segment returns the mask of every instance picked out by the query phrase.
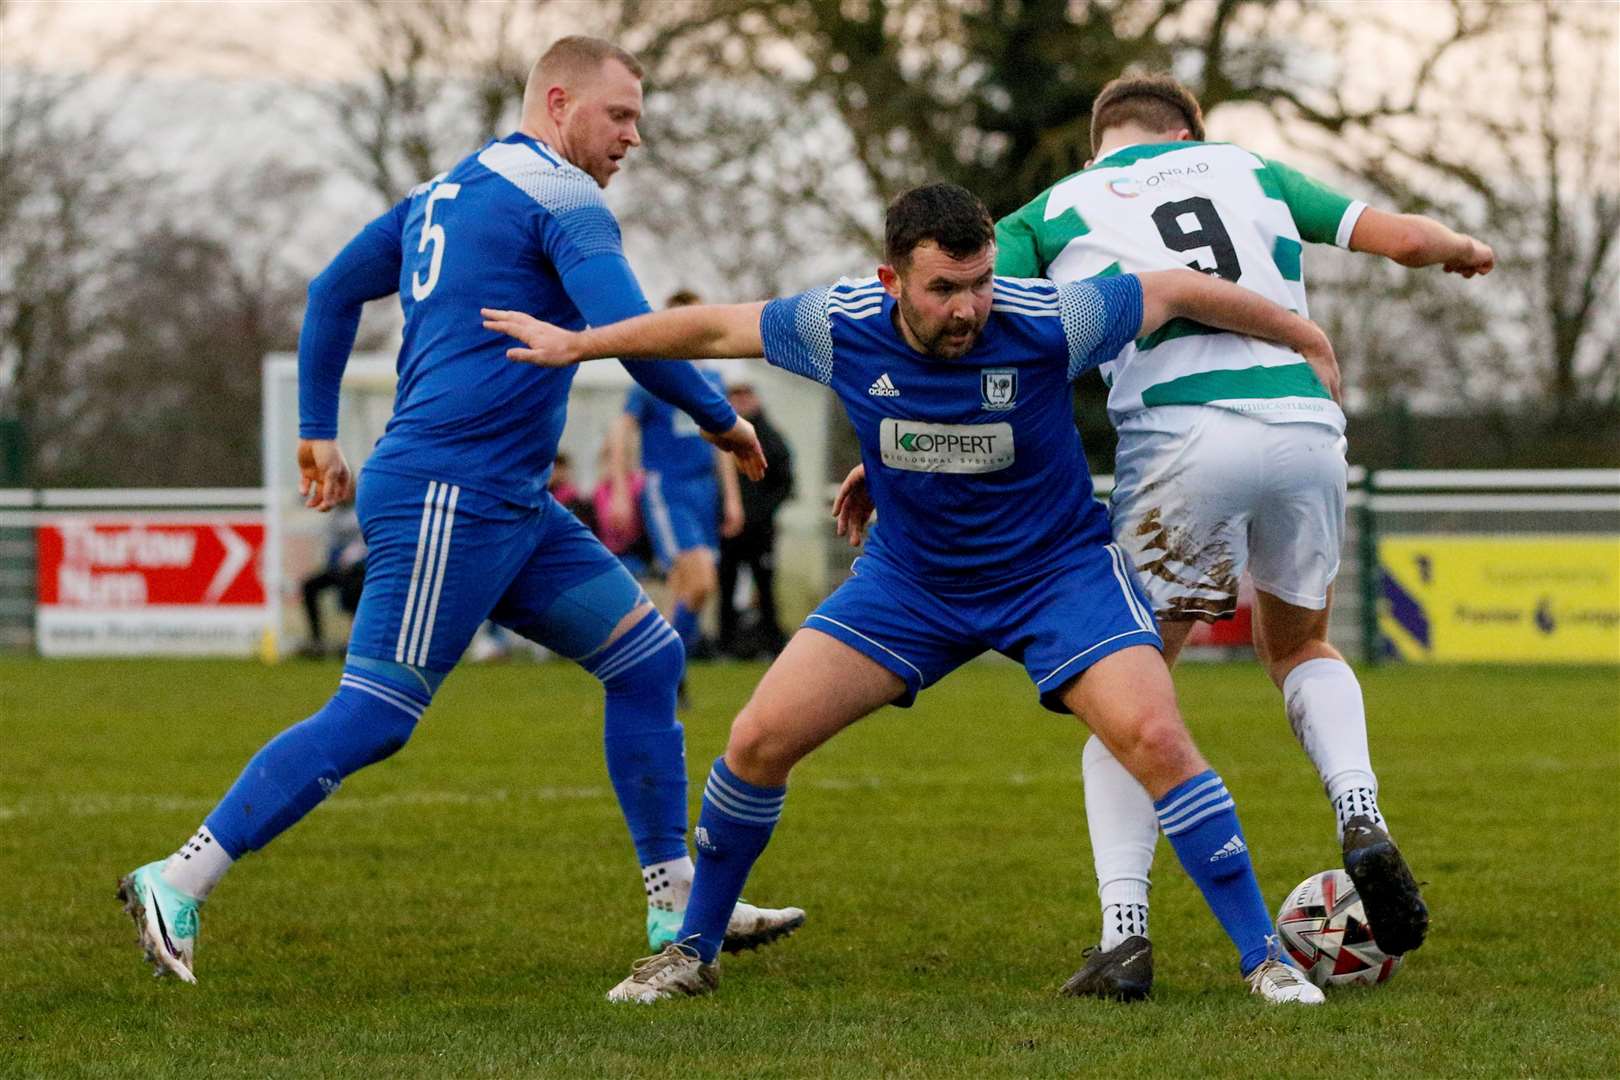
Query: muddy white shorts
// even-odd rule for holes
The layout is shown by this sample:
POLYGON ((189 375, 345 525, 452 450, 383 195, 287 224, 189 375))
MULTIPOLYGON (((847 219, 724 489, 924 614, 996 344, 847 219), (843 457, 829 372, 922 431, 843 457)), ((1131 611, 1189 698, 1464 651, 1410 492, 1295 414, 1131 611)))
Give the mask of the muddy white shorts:
POLYGON ((1121 433, 1111 507, 1115 540, 1130 556, 1161 621, 1214 621, 1234 615, 1240 577, 1247 568, 1256 588, 1295 606, 1318 610, 1326 606, 1329 586, 1337 575, 1343 538, 1347 470, 1345 438, 1333 427, 1312 423, 1266 423, 1233 411, 1207 406, 1164 406, 1133 415, 1121 433))

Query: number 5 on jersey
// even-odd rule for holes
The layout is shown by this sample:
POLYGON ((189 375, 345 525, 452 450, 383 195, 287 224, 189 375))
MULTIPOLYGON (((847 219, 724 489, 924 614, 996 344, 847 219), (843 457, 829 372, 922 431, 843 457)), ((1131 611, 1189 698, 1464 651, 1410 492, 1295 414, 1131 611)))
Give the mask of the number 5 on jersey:
POLYGON ((419 254, 427 251, 431 243, 432 247, 428 271, 425 281, 418 272, 412 275, 412 297, 419 302, 424 300, 431 294, 439 279, 443 258, 446 236, 443 225, 433 223, 434 207, 437 201, 454 199, 459 194, 460 184, 441 183, 429 194, 424 210, 424 219, 418 250, 419 254))

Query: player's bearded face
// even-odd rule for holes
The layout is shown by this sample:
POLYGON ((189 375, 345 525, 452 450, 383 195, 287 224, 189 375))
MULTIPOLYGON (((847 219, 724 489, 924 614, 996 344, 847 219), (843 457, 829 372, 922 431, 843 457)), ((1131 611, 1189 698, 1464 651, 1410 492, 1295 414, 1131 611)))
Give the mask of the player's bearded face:
POLYGON ((563 146, 559 147, 569 160, 605 188, 630 150, 641 142, 637 126, 642 110, 642 90, 640 80, 619 62, 610 60, 604 62, 597 75, 577 88, 566 117, 560 125, 563 146))
POLYGON ((896 298, 907 342, 927 355, 948 359, 960 358, 974 348, 991 312, 995 247, 989 244, 979 252, 958 260, 929 240, 914 248, 907 266, 897 272, 897 289, 889 288, 896 298))

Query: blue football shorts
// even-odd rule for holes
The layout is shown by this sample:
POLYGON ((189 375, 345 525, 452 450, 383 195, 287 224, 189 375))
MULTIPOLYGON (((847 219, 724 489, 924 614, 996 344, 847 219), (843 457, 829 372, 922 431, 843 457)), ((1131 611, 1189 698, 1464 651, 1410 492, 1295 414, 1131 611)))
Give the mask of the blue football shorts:
POLYGON ((1134 645, 1162 646, 1147 599, 1122 551, 1113 543, 1083 546, 1069 561, 1041 575, 982 588, 948 589, 921 583, 890 564, 868 555, 857 558, 850 578, 808 616, 803 626, 828 634, 860 652, 903 679, 907 687, 895 705, 909 707, 919 691, 985 651, 996 651, 1023 664, 1048 710, 1066 712, 1055 694, 1090 666, 1114 652, 1134 645))
POLYGON ((364 586, 350 639, 350 654, 444 672, 454 666, 486 618, 573 660, 587 656, 601 647, 619 621, 646 597, 632 576, 578 519, 552 497, 539 509, 522 506, 450 482, 421 479, 365 468, 358 483, 357 512, 368 549, 364 586))
POLYGON ((672 476, 655 471, 647 471, 642 496, 643 521, 658 561, 666 571, 670 568, 679 554, 697 548, 718 549, 718 532, 720 505, 718 478, 711 470, 691 477, 672 476))

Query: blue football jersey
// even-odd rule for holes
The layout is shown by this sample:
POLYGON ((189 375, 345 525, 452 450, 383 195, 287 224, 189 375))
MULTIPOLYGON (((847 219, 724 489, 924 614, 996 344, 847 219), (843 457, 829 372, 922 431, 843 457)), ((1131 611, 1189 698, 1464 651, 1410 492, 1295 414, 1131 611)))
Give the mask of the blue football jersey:
MULTIPOLYGON (((637 421, 640 431, 642 468, 675 479, 714 475, 716 449, 703 438, 701 430, 691 417, 638 386, 630 389, 624 410, 637 421)), ((719 392, 724 393, 723 380, 718 372, 702 370, 703 377, 719 392)))
POLYGON ((1057 286, 1048 280, 995 278, 992 313, 975 348, 957 360, 927 356, 908 346, 895 323, 895 303, 876 279, 847 280, 769 303, 760 321, 767 361, 829 386, 836 392, 857 433, 879 524, 867 543, 867 554, 917 579, 950 586, 994 582, 1043 573, 1087 543, 1105 544, 1110 539, 1108 512, 1095 498, 1073 415, 1071 382, 1082 372, 1113 357, 1141 329, 1142 303, 1139 279, 1128 275, 1057 286))
MULTIPOLYGON (((481 327, 481 307, 520 310, 571 330, 618 321, 650 310, 622 254, 619 228, 594 180, 536 139, 516 133, 490 143, 411 193, 357 236, 312 285, 300 348, 301 438, 332 438, 336 431, 338 385, 364 301, 397 292, 405 318, 393 415, 366 466, 422 479, 448 481, 530 507, 544 505, 548 475, 562 429, 574 369, 547 369, 509 362, 504 352, 516 342, 481 327)), ((725 430, 737 419, 722 392, 704 381, 691 365, 643 361, 624 365, 638 381, 695 413, 708 430, 725 430)))

